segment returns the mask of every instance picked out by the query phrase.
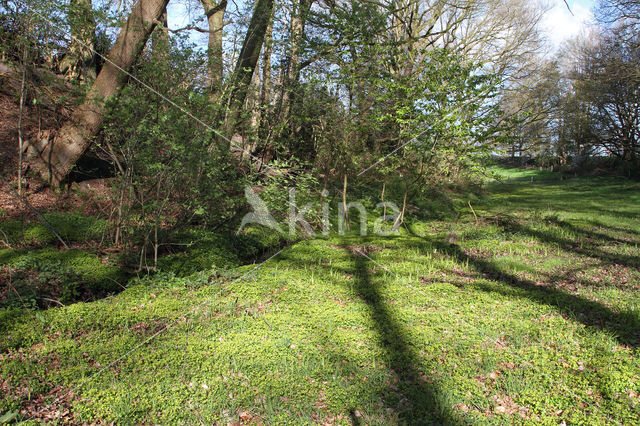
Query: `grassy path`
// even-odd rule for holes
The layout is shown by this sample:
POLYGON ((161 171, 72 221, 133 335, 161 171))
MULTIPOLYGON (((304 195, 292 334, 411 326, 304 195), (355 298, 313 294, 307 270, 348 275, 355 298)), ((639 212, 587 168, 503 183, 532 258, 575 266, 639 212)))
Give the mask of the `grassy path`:
POLYGON ((606 178, 539 181, 540 175, 509 171, 506 182, 491 184, 484 198, 472 200, 478 221, 467 211, 456 221, 414 221, 396 237, 336 237, 304 241, 288 248, 260 268, 242 267, 229 276, 203 272, 188 278, 157 277, 139 282, 116 297, 44 311, 37 318, 19 310, 0 310, 0 390, 0 413, 23 411, 19 418, 131 422, 185 423, 338 423, 342 424, 543 422, 547 424, 574 423, 640 423, 640 290, 640 184, 606 178))

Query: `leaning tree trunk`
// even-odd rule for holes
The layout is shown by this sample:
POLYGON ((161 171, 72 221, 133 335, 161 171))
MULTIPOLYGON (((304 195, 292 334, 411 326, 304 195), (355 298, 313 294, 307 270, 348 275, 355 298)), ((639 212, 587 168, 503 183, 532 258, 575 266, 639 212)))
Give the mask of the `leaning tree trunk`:
POLYGON ((238 60, 235 67, 231 81, 233 86, 230 96, 229 111, 225 121, 225 134, 230 138, 237 123, 243 105, 244 105, 253 76, 260 54, 269 22, 271 18, 274 5, 274 0, 258 0, 255 7, 238 60))
POLYGON ((52 184, 59 185, 66 177, 75 163, 85 152, 102 125, 104 110, 104 99, 114 95, 125 82, 122 70, 128 70, 137 59, 148 38, 165 9, 170 0, 139 0, 132 11, 109 54, 106 62, 87 94, 85 101, 75 109, 69 120, 59 131, 53 140, 45 140, 29 147, 29 156, 31 164, 45 180, 52 184))

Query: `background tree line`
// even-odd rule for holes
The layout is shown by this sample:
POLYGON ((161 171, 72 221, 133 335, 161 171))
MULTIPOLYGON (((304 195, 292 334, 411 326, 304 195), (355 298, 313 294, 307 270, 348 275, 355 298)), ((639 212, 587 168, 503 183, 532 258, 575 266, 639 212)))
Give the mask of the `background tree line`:
POLYGON ((578 37, 565 45, 555 58, 543 62, 524 90, 515 92, 508 102, 511 109, 528 116, 516 130, 511 145, 505 147, 513 159, 517 157, 522 161, 537 161, 539 165, 571 168, 581 172, 607 171, 638 177, 640 172, 640 40, 639 36, 640 2, 625 0, 602 0, 599 5, 596 24, 589 32, 578 37))

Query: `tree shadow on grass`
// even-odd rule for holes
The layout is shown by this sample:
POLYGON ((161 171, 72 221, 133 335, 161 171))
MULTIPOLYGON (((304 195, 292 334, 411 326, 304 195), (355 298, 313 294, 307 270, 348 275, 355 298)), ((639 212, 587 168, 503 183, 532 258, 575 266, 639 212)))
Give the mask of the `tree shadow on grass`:
POLYGON ((588 223, 592 226, 610 231, 611 232, 620 232, 635 236, 640 236, 640 232, 629 228, 618 227, 614 226, 595 220, 589 220, 588 223))
MULTIPOLYGON (((613 237, 602 232, 600 232, 594 229, 586 229, 577 226, 567 221, 558 219, 554 217, 548 217, 546 221, 560 228, 564 229, 590 241, 597 240, 597 243, 620 244, 627 244, 631 245, 637 243, 631 240, 613 237)), ((635 232, 627 230, 626 232, 632 235, 635 232)))
POLYGON ((517 221, 508 217, 497 219, 497 224, 506 231, 511 233, 530 236, 537 239, 542 242, 555 244, 567 252, 572 252, 584 256, 595 258, 610 264, 618 264, 630 267, 640 267, 640 257, 631 255, 610 253, 602 249, 602 245, 607 244, 611 245, 618 244, 629 244, 631 242, 611 237, 602 233, 587 231, 565 221, 550 218, 546 219, 558 227, 577 236, 578 240, 564 238, 521 224, 517 221))
POLYGON ((518 295, 540 304, 551 306, 568 315, 575 320, 589 327, 608 331, 614 335, 620 344, 635 348, 640 345, 640 319, 636 313, 627 311, 617 312, 600 303, 581 296, 568 293, 553 286, 553 282, 548 286, 541 286, 529 280, 520 278, 513 274, 501 269, 488 260, 466 253, 459 245, 431 240, 412 234, 423 240, 417 244, 418 248, 431 251, 435 249, 451 257, 461 264, 466 264, 482 274, 487 279, 508 285, 511 289, 502 286, 484 285, 478 285, 483 291, 499 293, 511 297, 518 295))
POLYGON ((366 254, 352 249, 347 248, 350 254, 353 265, 354 283, 353 291, 367 305, 374 323, 375 330, 379 334, 382 347, 387 356, 389 367, 396 375, 400 383, 400 396, 395 392, 390 392, 384 396, 385 403, 388 407, 398 411, 399 416, 403 423, 412 424, 453 424, 461 422, 453 414, 450 407, 446 407, 440 400, 441 393, 433 383, 421 372, 419 367, 420 363, 414 349, 408 340, 402 327, 394 317, 380 293, 379 285, 372 279, 370 271, 371 262, 366 254))

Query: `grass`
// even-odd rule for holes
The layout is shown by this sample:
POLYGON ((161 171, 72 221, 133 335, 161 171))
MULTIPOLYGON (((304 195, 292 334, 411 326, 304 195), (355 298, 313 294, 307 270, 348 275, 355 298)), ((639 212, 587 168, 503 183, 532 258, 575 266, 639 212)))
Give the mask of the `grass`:
MULTIPOLYGON (((93 299, 122 290, 130 275, 124 271, 115 259, 82 249, 59 250, 57 237, 43 223, 1 218, 0 223, 0 268, 0 308, 11 307, 19 307, 40 308, 62 303, 93 299)), ((86 247, 97 246, 107 230, 106 220, 89 217, 74 213, 47 213, 42 216, 47 224, 55 229, 64 241, 73 246, 86 247)))
MULTIPOLYGON (((131 277, 139 275, 135 270, 139 257, 116 250, 105 252, 101 243, 108 234, 109 229, 106 221, 73 213, 50 213, 43 215, 48 224, 68 243, 77 248, 61 250, 57 237, 41 223, 9 219, 0 222, 0 232, 5 248, 0 248, 0 309, 10 307, 40 309, 62 304, 93 300, 121 292, 131 277)), ((197 229, 171 234, 158 260, 157 271, 169 273, 173 276, 188 276, 200 271, 227 270, 255 260, 287 243, 288 239, 262 228, 249 228, 238 235, 197 229)))
POLYGON ((186 277, 163 274, 130 282, 128 289, 115 297, 32 313, 14 308, 0 310, 0 375, 3 392, 0 411, 33 421, 54 417, 73 422, 100 420, 118 423, 222 423, 227 422, 377 424, 402 423, 640 423, 640 315, 638 311, 640 275, 640 185, 627 180, 603 179, 526 179, 487 183, 485 195, 472 201, 478 220, 462 206, 457 217, 444 220, 416 220, 392 237, 346 235, 306 240, 293 245, 261 266, 245 265, 225 272, 204 270, 186 277))
MULTIPOLYGON (((105 220, 84 216, 80 214, 70 213, 48 213, 43 215, 45 221, 67 242, 85 242, 100 239, 105 231, 108 223, 105 220)), ((41 245, 57 242, 57 238, 44 224, 37 222, 28 223, 23 221, 11 219, 4 219, 0 217, 0 239, 5 243, 10 246, 23 243, 41 245)))

